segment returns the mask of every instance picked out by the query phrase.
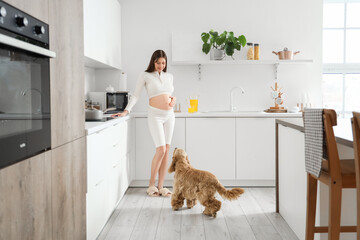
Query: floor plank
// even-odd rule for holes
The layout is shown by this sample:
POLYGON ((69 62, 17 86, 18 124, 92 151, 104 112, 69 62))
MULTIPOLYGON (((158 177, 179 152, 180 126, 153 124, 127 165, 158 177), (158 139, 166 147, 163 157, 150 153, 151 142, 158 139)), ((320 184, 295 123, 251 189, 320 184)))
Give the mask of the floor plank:
POLYGON ((282 239, 280 235, 276 230, 270 221, 264 213, 252 195, 250 190, 245 188, 245 192, 239 199, 240 205, 243 210, 250 225, 257 240, 280 240, 282 239))
POLYGON ((222 204, 222 211, 224 215, 225 219, 231 238, 231 239, 242 240, 256 240, 255 236, 250 225, 247 220, 246 216, 241 207, 240 204, 239 200, 234 200, 232 201, 223 201, 222 204))
POLYGON ((260 240, 264 239, 269 240, 299 240, 281 216, 275 212, 275 192, 274 188, 245 188, 245 192, 239 199, 232 201, 225 200, 217 194, 216 198, 222 202, 222 208, 218 213, 216 218, 209 217, 203 214, 204 207, 198 203, 191 209, 187 209, 185 204, 181 210, 173 211, 171 207, 171 199, 162 197, 147 197, 145 188, 129 188, 125 195, 113 213, 107 224, 98 238, 100 240, 113 240, 117 239, 126 240, 144 240, 148 239, 155 240, 221 240, 260 240))
POLYGON ((202 206, 198 203, 198 204, 193 207, 194 208, 188 209, 186 207, 186 203, 180 211, 182 212, 181 229, 181 239, 183 240, 187 239, 192 240, 200 240, 205 239, 204 224, 202 216, 202 212, 203 210, 202 206))
POLYGON ((171 207, 171 198, 169 197, 165 197, 167 198, 164 198, 160 216, 159 224, 158 225, 155 240, 170 240, 168 239, 176 240, 180 240, 181 238, 181 219, 182 211, 173 211, 171 207))
POLYGON ((251 188, 249 190, 258 203, 265 214, 271 222, 275 228, 282 238, 282 239, 291 240, 299 240, 299 239, 291 229, 289 226, 281 216, 280 214, 275 212, 275 190, 272 188, 251 188))
POLYGON ((155 239, 156 234, 158 225, 159 224, 161 211, 164 199, 163 197, 155 197, 147 196, 144 203, 137 220, 133 231, 130 238, 132 240, 151 240, 155 239))
MULTIPOLYGON (((202 215, 204 223, 205 237, 205 239, 210 240, 220 240, 218 239, 227 240, 231 240, 230 234, 226 223, 224 215, 222 210, 220 209, 221 210, 217 212, 217 217, 215 218, 207 216, 203 214, 202 215)), ((223 202, 224 201, 221 197, 217 197, 217 199, 223 202)))

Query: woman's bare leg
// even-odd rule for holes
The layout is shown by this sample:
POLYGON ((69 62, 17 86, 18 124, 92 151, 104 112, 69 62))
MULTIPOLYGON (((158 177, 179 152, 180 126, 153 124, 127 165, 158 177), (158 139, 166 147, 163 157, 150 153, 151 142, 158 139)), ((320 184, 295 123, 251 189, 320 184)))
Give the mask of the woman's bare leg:
POLYGON ((160 168, 162 160, 166 152, 166 148, 165 146, 161 146, 156 148, 156 152, 153 158, 151 166, 151 175, 149 183, 149 186, 155 186, 156 176, 156 175, 160 168))
POLYGON ((159 176, 158 187, 159 189, 163 188, 163 185, 166 173, 167 172, 168 158, 170 146, 169 144, 166 144, 166 150, 161 162, 161 164, 159 170, 159 176))

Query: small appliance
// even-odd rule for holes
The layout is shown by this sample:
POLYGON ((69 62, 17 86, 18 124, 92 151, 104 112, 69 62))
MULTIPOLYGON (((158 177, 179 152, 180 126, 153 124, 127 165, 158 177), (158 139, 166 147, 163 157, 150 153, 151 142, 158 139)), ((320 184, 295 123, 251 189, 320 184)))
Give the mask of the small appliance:
POLYGON ((115 108, 115 110, 107 111, 108 114, 118 113, 119 112, 123 112, 125 109, 128 103, 129 92, 125 91, 121 92, 89 92, 89 97, 92 102, 98 102, 100 105, 100 110, 107 110, 105 109, 115 108))

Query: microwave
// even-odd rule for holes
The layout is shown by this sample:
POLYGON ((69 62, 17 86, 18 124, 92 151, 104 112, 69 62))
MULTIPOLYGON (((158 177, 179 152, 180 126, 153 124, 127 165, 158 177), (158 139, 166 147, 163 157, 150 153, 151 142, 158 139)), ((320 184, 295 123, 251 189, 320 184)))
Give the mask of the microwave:
POLYGON ((111 108, 115 108, 115 110, 109 111, 106 112, 110 114, 116 113, 124 111, 128 103, 129 92, 123 91, 125 92, 89 92, 89 98, 94 104, 94 102, 98 102, 100 106, 100 109, 103 110, 111 108))

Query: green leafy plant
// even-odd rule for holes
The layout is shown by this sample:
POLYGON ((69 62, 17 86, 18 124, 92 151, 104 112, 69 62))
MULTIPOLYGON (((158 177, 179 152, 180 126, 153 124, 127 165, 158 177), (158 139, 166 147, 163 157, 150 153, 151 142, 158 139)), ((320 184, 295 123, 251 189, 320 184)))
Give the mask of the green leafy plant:
POLYGON ((239 51, 241 50, 241 45, 243 48, 246 44, 246 39, 244 35, 240 35, 239 37, 236 37, 233 32, 229 32, 225 31, 224 32, 220 34, 216 31, 210 30, 208 33, 204 32, 201 34, 201 38, 203 42, 203 44, 202 51, 206 54, 210 53, 211 48, 219 49, 220 50, 224 50, 226 54, 227 55, 232 57, 235 51, 235 49, 239 51))

